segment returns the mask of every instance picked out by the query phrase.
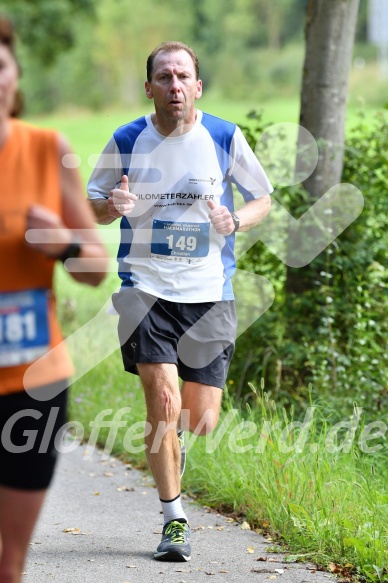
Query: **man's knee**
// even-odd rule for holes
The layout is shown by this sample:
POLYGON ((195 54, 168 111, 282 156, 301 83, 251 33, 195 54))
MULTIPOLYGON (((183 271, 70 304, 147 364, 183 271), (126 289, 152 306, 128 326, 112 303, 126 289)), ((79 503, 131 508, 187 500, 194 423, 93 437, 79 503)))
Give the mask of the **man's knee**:
POLYGON ((180 395, 173 392, 168 389, 163 389, 156 395, 154 399, 150 400, 147 404, 148 421, 152 424, 156 423, 157 424, 162 421, 168 424, 178 421, 181 409, 181 402, 180 395))
POLYGON ((204 436, 213 432, 218 422, 218 413, 211 408, 204 411, 198 411, 182 410, 181 419, 181 429, 188 430, 198 436, 204 436))

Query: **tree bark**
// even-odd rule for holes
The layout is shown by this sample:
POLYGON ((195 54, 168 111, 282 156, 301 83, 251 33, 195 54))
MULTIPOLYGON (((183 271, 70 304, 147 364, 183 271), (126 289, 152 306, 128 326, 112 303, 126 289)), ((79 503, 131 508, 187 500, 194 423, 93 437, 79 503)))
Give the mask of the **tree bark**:
MULTIPOLYGON (((359 0, 308 0, 306 11, 306 20, 305 33, 306 45, 301 94, 300 124, 314 136, 319 148, 319 158, 315 170, 303 183, 304 188, 308 191, 312 204, 333 186, 340 183, 343 167, 345 132, 345 124, 349 74, 358 14, 359 0)), ((313 287, 316 277, 312 265, 296 270, 288 267, 287 274, 286 291, 300 293, 313 287)), ((303 167, 304 161, 300 156, 297 161, 298 171, 303 167)), ((290 253, 295 252, 293 248, 290 253)))

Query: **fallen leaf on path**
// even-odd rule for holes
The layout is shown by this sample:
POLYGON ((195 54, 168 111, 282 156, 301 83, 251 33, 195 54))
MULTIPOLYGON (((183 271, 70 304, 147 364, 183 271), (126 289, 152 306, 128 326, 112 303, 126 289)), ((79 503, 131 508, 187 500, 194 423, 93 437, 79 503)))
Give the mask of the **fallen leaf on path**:
POLYGON ((247 552, 251 554, 255 552, 255 550, 253 546, 251 546, 247 548, 247 552))
POLYGON ((98 496, 101 494, 99 493, 101 492, 97 491, 93 493, 94 496, 98 496))
POLYGON ((257 561, 267 561, 267 557, 260 557, 255 560, 257 561))
POLYGON ((105 472, 104 471, 103 476, 108 477, 113 477, 114 475, 114 473, 110 472, 105 472))
POLYGON ((80 529, 76 527, 77 528, 68 528, 63 530, 63 532, 72 534, 73 535, 88 535, 91 533, 80 531, 80 529))
POLYGON ((244 521, 240 526, 241 529, 246 530, 251 530, 250 526, 248 522, 244 521))
POLYGON ((335 574, 339 574, 344 578, 343 581, 348 578, 350 579, 350 572, 353 568, 352 564, 348 563, 343 566, 343 565, 333 563, 329 563, 329 568, 331 572, 335 574))
POLYGON ((283 574, 284 573, 284 569, 275 569, 275 573, 276 572, 280 574, 283 574))

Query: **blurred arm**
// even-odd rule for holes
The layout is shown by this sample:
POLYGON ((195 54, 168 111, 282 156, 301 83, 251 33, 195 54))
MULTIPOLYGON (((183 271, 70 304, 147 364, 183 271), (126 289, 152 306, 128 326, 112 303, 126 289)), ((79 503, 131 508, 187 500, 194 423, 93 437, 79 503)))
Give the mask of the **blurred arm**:
POLYGON ((72 152, 66 140, 60 135, 59 140, 60 181, 62 196, 62 216, 58 215, 45 207, 38 205, 32 205, 29 210, 27 218, 27 229, 50 229, 50 239, 42 242, 42 236, 32 237, 34 242, 29 238, 29 244, 37 250, 51 257, 59 257, 74 240, 78 240, 81 245, 81 252, 78 258, 83 260, 82 265, 82 271, 69 271, 72 277, 77 281, 95 286, 99 284, 105 276, 108 266, 108 255, 97 230, 95 226, 93 214, 85 198, 81 180, 78 170, 74 168, 66 168, 62 163, 63 156, 72 152), (73 233, 73 230, 81 230, 85 231, 83 235, 73 233))

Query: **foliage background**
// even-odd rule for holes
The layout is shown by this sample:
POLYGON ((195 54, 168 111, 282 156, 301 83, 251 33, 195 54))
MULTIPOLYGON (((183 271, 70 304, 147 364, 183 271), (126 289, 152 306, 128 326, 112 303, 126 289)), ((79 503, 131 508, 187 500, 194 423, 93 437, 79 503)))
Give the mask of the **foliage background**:
MULTIPOLYGON (((290 97, 299 94, 304 48, 303 35, 306 0, 199 0, 192 2, 185 0, 166 0, 162 3, 152 0, 144 0, 140 3, 133 0, 59 0, 54 3, 47 0, 1 0, 0 12, 8 12, 13 17, 22 43, 23 82, 28 113, 46 112, 63 107, 101 109, 106 107, 131 106, 146 103, 143 93, 146 57, 159 42, 173 38, 191 44, 198 53, 201 65, 201 73, 207 93, 221 99, 249 101, 255 106, 279 96, 290 97)), ((367 18, 367 0, 361 0, 351 84, 351 101, 380 107, 384 102, 384 82, 377 77, 376 48, 366 44, 367 18)))

